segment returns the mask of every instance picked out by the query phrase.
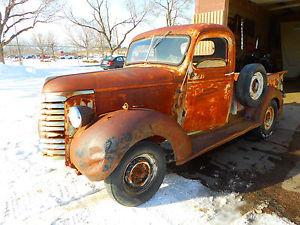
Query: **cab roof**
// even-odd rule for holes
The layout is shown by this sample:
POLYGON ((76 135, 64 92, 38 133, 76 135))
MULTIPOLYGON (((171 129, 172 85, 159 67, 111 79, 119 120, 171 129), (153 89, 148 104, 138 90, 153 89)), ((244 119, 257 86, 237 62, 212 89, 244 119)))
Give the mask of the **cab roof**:
POLYGON ((194 38, 198 37, 199 33, 205 33, 209 32, 217 33, 221 33, 230 37, 233 38, 233 34, 229 28, 225 26, 216 24, 205 24, 201 23, 203 24, 197 24, 179 25, 167 27, 160 28, 145 32, 138 35, 132 40, 134 41, 152 36, 153 35, 157 36, 158 35, 163 35, 169 32, 170 32, 170 35, 175 34, 184 35, 188 35, 194 38))

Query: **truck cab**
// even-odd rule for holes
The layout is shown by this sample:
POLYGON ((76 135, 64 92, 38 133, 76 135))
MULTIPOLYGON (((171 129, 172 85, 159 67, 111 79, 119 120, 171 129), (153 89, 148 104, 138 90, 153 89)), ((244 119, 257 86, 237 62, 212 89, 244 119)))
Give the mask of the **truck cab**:
POLYGON ((53 77, 46 81, 42 92, 43 99, 41 117, 39 124, 42 148, 45 155, 54 156, 63 155, 67 166, 74 168, 79 174, 83 174, 93 181, 104 180, 109 194, 118 202, 127 206, 136 206, 150 199, 160 187, 166 172, 166 160, 173 160, 177 165, 181 165, 200 155, 250 131, 254 132, 262 138, 267 138, 273 133, 276 119, 282 111, 283 97, 282 79, 285 71, 272 74, 267 73, 261 64, 247 64, 239 73, 235 70, 235 43, 234 36, 228 28, 220 25, 204 24, 195 24, 161 28, 140 34, 132 40, 127 53, 124 68, 112 70, 53 77), (169 143, 172 149, 166 149, 163 143, 169 143))

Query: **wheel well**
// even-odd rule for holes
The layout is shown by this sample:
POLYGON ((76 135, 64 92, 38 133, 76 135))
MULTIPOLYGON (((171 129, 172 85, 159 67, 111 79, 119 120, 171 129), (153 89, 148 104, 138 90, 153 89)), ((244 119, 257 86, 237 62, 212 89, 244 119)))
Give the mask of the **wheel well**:
POLYGON ((153 142, 157 144, 160 144, 166 140, 164 137, 157 135, 153 136, 152 136, 142 140, 143 141, 148 141, 153 142))
POLYGON ((140 142, 145 141, 152 142, 158 145, 163 149, 167 156, 168 161, 175 161, 175 153, 172 147, 170 142, 165 138, 161 136, 157 135, 155 135, 142 140, 136 143, 135 145, 140 142))

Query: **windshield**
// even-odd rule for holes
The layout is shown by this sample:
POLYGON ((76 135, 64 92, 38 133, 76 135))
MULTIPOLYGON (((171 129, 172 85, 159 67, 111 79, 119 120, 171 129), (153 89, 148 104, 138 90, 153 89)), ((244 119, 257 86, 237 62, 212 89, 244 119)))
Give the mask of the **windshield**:
POLYGON ((184 58, 186 53, 189 46, 190 38, 187 36, 166 36, 168 37, 160 36, 156 36, 148 39, 139 40, 132 43, 128 51, 126 63, 127 64, 146 63, 144 62, 166 64, 177 65, 181 64, 184 58))

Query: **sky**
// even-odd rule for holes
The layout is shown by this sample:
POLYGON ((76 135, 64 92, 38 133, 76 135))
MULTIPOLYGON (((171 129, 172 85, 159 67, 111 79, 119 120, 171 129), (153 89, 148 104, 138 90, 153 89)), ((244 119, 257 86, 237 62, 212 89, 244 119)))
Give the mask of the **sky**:
MULTIPOLYGON (((30 41, 32 38, 34 33, 46 33, 50 32, 55 34, 55 38, 56 37, 60 43, 65 43, 68 38, 66 32, 66 26, 75 26, 71 24, 65 19, 63 18, 55 22, 47 24, 39 24, 31 31, 25 33, 21 37, 26 41, 30 41)), ((155 15, 151 12, 149 16, 149 21, 142 24, 135 29, 128 37, 123 46, 127 46, 132 38, 138 34, 149 30, 165 26, 165 19, 162 15, 160 16, 155 15)), ((63 9, 67 11, 71 7, 77 15, 84 17, 89 15, 90 11, 89 7, 85 2, 85 0, 66 0, 63 9)), ((116 20, 123 18, 127 15, 124 14, 125 9, 124 8, 124 0, 109 0, 110 5, 109 6, 112 13, 112 17, 116 18, 116 20)), ((190 21, 186 21, 191 23, 194 12, 194 6, 195 5, 191 4, 190 8, 186 10, 186 17, 190 18, 190 21)), ((133 0, 139 2, 139 0, 133 0)))

